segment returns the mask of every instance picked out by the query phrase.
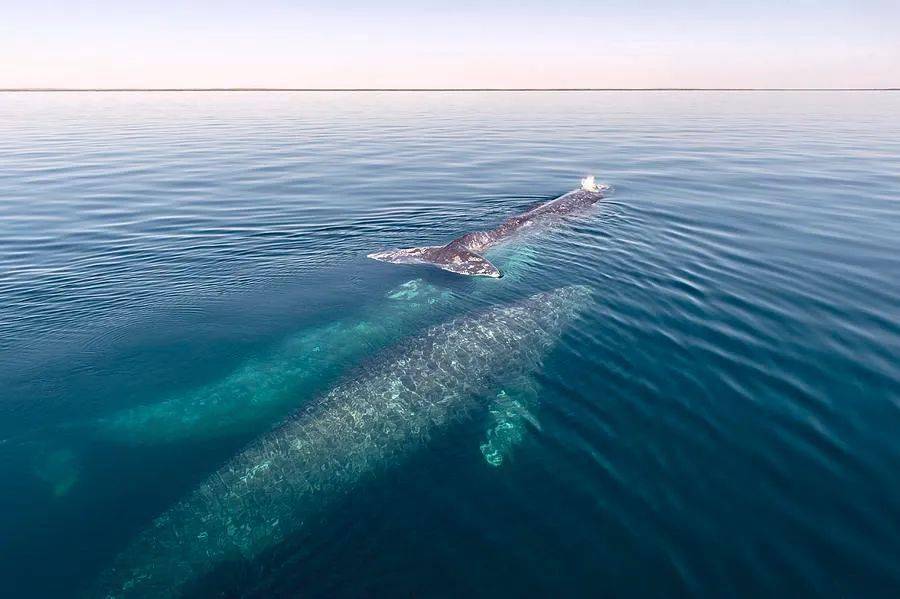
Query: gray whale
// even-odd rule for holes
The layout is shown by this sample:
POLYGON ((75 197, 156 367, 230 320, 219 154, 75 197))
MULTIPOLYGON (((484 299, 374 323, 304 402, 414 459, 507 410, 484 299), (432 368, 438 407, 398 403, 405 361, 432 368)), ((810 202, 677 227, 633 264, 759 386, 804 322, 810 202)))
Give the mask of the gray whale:
POLYGON ((511 217, 493 230, 471 232, 457 238, 443 246, 431 246, 392 250, 370 253, 367 257, 384 262, 404 264, 429 264, 450 272, 470 276, 482 276, 498 278, 502 276, 498 268, 480 254, 492 246, 507 240, 539 222, 548 220, 552 217, 583 211, 602 199, 609 186, 596 184, 593 175, 582 180, 581 187, 540 205, 520 215, 511 217))
POLYGON ((537 370, 548 351, 591 296, 586 286, 572 286, 534 295, 520 302, 501 306, 443 323, 383 354, 238 454, 140 533, 98 581, 91 597, 177 597, 192 582, 232 561, 249 561, 291 537, 310 516, 359 482, 399 463, 443 427, 491 407, 486 400, 510 381, 537 370))

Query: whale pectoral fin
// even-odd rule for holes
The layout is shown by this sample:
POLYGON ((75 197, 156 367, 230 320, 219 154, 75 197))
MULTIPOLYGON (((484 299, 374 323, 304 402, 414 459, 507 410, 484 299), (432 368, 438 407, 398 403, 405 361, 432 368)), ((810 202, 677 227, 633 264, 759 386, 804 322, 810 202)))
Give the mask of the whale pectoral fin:
POLYGON ((511 454, 514 448, 524 440, 529 425, 540 431, 540 425, 530 410, 537 404, 538 388, 531 378, 524 380, 524 384, 510 389, 510 391, 502 390, 493 398, 488 406, 490 418, 484 441, 478 446, 484 458, 490 466, 499 467, 511 454))
POLYGON ((384 262, 402 264, 417 264, 432 263, 432 257, 444 246, 427 246, 421 247, 409 248, 370 253, 366 257, 384 262))
POLYGON ((447 246, 425 246, 427 247, 409 248, 371 253, 366 257, 385 262, 403 264, 429 264, 453 273, 469 276, 483 276, 497 278, 502 276, 499 270, 492 263, 482 256, 468 250, 451 248, 447 246))

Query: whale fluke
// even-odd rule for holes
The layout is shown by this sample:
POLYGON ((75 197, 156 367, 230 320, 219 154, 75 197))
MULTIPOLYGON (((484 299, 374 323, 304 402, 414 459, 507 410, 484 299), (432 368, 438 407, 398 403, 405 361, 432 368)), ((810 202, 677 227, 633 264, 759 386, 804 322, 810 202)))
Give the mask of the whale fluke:
POLYGON ((384 262, 402 264, 429 264, 453 273, 471 276, 484 276, 498 278, 502 276, 499 270, 489 260, 474 252, 452 243, 445 246, 429 246, 385 251, 368 254, 367 257, 384 262))

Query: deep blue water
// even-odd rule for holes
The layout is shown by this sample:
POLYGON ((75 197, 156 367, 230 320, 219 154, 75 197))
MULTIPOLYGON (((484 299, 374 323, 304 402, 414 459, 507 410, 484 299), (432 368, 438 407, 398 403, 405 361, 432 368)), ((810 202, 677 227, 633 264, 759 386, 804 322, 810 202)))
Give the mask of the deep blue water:
POLYGON ((254 438, 384 352, 435 324, 563 285, 587 285, 594 298, 550 352, 535 378, 539 399, 503 465, 491 467, 478 449, 489 421, 462 417, 409 458, 378 471, 304 525, 294 538, 255 560, 216 571, 194 589, 198 596, 529 596, 898 596, 900 583, 900 95, 889 93, 686 92, 497 93, 0 93, 0 596, 55 597, 84 592, 138 533, 254 438), (364 258, 372 250, 442 243, 566 192, 591 172, 616 190, 592 212, 488 254, 508 276, 498 280, 471 280, 423 267, 384 265, 364 258))

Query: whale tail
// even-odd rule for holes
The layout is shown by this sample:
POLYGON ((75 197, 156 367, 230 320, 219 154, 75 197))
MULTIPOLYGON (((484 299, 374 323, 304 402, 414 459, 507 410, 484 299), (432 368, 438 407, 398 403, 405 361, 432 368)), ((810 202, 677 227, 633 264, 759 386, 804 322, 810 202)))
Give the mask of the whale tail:
POLYGON ((498 278, 503 275, 489 260, 474 252, 464 249, 451 247, 452 244, 445 246, 429 246, 385 251, 368 254, 367 257, 384 262, 400 264, 429 264, 453 273, 470 276, 482 276, 498 278))

